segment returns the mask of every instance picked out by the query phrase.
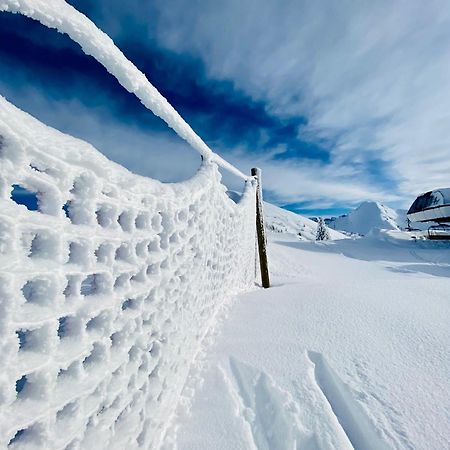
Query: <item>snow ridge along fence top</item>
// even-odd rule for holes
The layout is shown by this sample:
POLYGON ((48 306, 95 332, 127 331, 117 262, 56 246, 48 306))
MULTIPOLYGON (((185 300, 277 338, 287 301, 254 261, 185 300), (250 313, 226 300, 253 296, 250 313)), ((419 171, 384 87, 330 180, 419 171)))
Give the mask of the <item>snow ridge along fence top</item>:
POLYGON ((254 285, 256 192, 256 180, 243 174, 210 150, 145 78, 92 22, 61 0, 0 0, 0 10, 22 13, 68 34, 82 46, 85 52, 94 56, 150 109, 161 117, 204 156, 202 166, 196 175, 186 182, 166 184, 136 175, 108 160, 88 143, 60 133, 21 111, 0 96, 0 358, 2 365, 0 376, 0 449, 110 449, 159 448, 200 342, 223 302, 237 293, 254 285), (245 179, 245 190, 239 203, 234 203, 227 195, 221 181, 218 165, 245 179))
POLYGON ((222 168, 245 180, 251 179, 234 166, 212 151, 207 145, 192 129, 169 103, 148 80, 142 72, 130 61, 124 55, 108 35, 103 32, 88 18, 63 0, 0 0, 0 11, 6 11, 22 14, 33 19, 37 20, 47 27, 56 29, 60 32, 66 34, 73 40, 78 43, 86 54, 92 56, 112 74, 126 90, 138 97, 142 104, 163 120, 183 139, 202 155, 204 159, 213 161, 222 168))

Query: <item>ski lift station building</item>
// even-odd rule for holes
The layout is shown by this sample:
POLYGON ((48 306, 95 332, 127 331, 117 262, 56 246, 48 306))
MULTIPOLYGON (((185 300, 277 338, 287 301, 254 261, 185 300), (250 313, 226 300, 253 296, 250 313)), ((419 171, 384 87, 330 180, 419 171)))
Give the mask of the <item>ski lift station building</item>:
POLYGON ((450 222, 450 188, 441 188, 443 189, 438 189, 427 192, 418 196, 409 209, 407 213, 408 219, 412 222, 438 222, 436 223, 450 222))

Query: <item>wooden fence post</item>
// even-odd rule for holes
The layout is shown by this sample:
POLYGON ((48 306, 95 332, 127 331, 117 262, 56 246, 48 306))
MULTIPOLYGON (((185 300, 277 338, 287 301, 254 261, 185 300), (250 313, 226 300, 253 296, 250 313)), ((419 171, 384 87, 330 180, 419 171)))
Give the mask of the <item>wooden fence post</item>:
POLYGON ((264 225, 262 190, 261 171, 259 168, 251 168, 251 175, 257 178, 256 205, 256 225, 258 246, 262 286, 265 288, 269 288, 270 284, 267 254, 267 244, 264 225))

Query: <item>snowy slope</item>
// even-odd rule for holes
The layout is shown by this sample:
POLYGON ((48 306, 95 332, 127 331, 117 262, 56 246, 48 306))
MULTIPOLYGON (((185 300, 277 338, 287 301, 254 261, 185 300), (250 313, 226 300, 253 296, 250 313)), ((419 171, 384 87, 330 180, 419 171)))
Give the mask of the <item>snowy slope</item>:
MULTIPOLYGON (((300 240, 315 240, 317 225, 317 223, 312 220, 300 215, 276 206, 268 202, 264 202, 264 211, 266 223, 266 228, 270 231, 280 233, 296 235, 300 240)), ((330 235, 331 239, 341 239, 346 237, 343 234, 337 231, 330 229, 330 235)))
POLYGON ((396 209, 395 212, 397 216, 396 219, 396 223, 400 230, 401 229, 405 229, 407 226, 407 209, 396 209))
POLYGON ((397 230, 406 225, 404 223, 405 219, 398 212, 377 202, 368 201, 361 203, 356 209, 345 215, 328 219, 327 223, 330 228, 358 234, 365 235, 373 228, 392 230, 397 230))
POLYGON ((450 308, 448 297, 450 286, 450 244, 411 240, 406 232, 390 231, 355 240, 349 239, 324 243, 292 241, 270 242, 276 235, 269 233, 269 259, 274 287, 251 292, 238 297, 210 348, 205 348, 203 359, 194 368, 190 383, 170 437, 177 442, 179 450, 234 449, 386 450, 391 449, 441 450, 449 448, 450 433, 448 412, 450 408, 450 356, 448 351, 450 308), (196 390, 192 389, 195 376, 198 382, 196 390))
MULTIPOLYGON (((316 237, 317 223, 303 216, 274 205, 268 202, 264 202, 264 212, 266 229, 270 232, 278 234, 283 234, 287 236, 294 235, 301 240, 315 240, 316 237)), ((330 229, 329 231, 331 239, 342 239, 347 237, 338 231, 330 229)), ((238 202, 240 198, 240 194, 234 191, 227 191, 227 194, 236 202, 238 202)))

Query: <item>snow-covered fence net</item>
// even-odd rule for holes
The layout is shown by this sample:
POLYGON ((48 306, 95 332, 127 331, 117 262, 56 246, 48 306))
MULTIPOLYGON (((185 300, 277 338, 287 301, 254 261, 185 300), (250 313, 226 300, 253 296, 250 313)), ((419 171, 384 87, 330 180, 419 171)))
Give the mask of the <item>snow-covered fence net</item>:
POLYGON ((92 22, 62 0, 0 0, 0 10, 21 13, 66 33, 89 54, 95 57, 126 89, 134 94, 203 156, 204 161, 198 173, 188 182, 167 184, 137 176, 109 161, 87 143, 59 133, 19 110, 0 96, 0 361, 0 448, 85 449, 113 449, 158 447, 201 340, 222 303, 238 291, 249 288, 254 282, 255 232, 255 182, 212 151, 149 82, 146 78, 92 22), (238 205, 229 199, 221 182, 217 164, 246 180, 244 195, 238 205))
POLYGON ((147 448, 158 445, 201 339, 222 302, 238 291, 250 287, 254 280, 255 234, 255 183, 248 180, 242 200, 237 205, 227 197, 216 163, 206 161, 192 179, 178 184, 165 184, 135 175, 108 160, 88 144, 49 128, 0 97, 0 359, 0 448, 91 449, 147 448))

